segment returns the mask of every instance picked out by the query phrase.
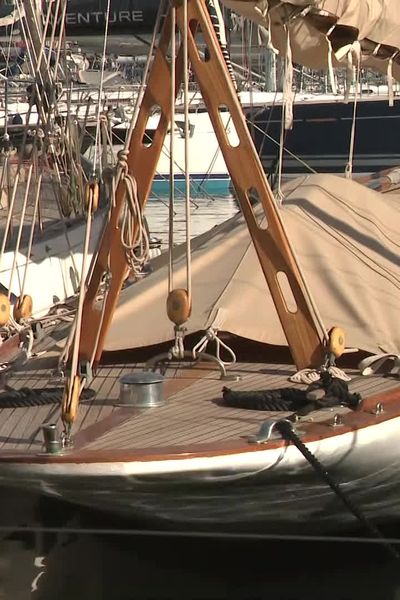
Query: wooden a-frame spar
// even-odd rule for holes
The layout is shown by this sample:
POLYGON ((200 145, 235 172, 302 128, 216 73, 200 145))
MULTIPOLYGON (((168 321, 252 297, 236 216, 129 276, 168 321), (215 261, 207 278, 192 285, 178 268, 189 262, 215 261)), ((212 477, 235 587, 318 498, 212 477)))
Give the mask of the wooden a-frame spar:
MULTIPOLYGON (((188 0, 188 50, 190 63, 206 105, 264 274, 297 368, 316 367, 322 364, 324 350, 321 338, 305 296, 303 281, 278 214, 273 196, 247 127, 243 113, 207 10, 203 0, 188 0), (229 143, 219 112, 220 107, 228 107, 240 143, 233 148, 229 143), (255 190, 264 210, 268 227, 259 228, 249 197, 251 190, 255 190), (296 303, 296 312, 289 311, 278 277, 279 272, 285 274, 296 303), (199 33, 208 50, 206 59, 200 55, 197 43, 199 33)), ((119 222, 125 199, 124 185, 119 181, 116 193, 116 201, 103 234, 98 255, 91 271, 83 307, 79 360, 88 361, 94 356, 94 364, 99 361, 121 288, 128 272, 128 267, 120 237, 119 222), (106 273, 112 274, 104 311, 98 311, 95 301, 103 278, 106 273)), ((171 40, 171 20, 169 14, 165 20, 146 88, 131 139, 127 161, 129 172, 136 180, 139 200, 143 209, 148 197, 171 118, 171 70, 167 55, 171 40), (151 144, 144 145, 147 121, 155 106, 160 112, 160 119, 151 144)), ((182 44, 176 58, 175 78, 177 94, 182 82, 182 44)), ((176 0, 176 21, 183 38, 184 32, 184 10, 181 2, 176 0)), ((134 325, 131 336, 134 341, 134 325)))

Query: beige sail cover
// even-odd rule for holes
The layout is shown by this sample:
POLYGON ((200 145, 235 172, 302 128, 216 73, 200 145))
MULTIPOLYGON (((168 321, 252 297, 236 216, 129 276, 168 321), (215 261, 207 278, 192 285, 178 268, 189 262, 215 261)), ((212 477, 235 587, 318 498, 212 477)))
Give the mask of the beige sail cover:
POLYGON ((356 52, 361 48, 363 63, 383 72, 387 71, 389 59, 393 58, 393 76, 400 79, 400 7, 399 0, 293 0, 289 1, 281 0, 222 0, 223 4, 270 31, 272 45, 282 53, 286 52, 286 41, 285 24, 289 29, 293 61, 311 68, 327 68, 330 48, 334 49, 331 55, 334 66, 345 60, 350 48, 356 52))
MULTIPOLYGON (((347 331, 347 345, 375 353, 382 351, 400 351, 400 227, 400 197, 392 194, 380 194, 353 181, 331 175, 309 175, 294 180, 284 187, 285 200, 280 211, 288 234, 326 327, 340 325, 347 331)), ((206 330, 210 326, 257 341, 286 346, 284 334, 242 216, 238 215, 193 241, 192 267, 193 277, 193 312, 187 324, 188 333, 206 330)), ((168 260, 163 254, 154 262, 154 271, 146 278, 123 291, 106 342, 106 350, 114 350, 146 346, 173 338, 173 327, 166 315, 168 260)), ((179 246, 176 250, 174 287, 186 287, 185 250, 179 246)))

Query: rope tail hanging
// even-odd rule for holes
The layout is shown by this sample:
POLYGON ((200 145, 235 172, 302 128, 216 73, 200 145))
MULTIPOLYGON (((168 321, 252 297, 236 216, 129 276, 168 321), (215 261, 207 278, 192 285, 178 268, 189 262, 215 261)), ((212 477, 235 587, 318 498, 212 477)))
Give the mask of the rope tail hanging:
POLYGON ((352 122, 351 133, 350 137, 349 158, 345 170, 346 178, 352 178, 355 139, 356 119, 358 104, 358 100, 360 81, 361 53, 361 48, 359 42, 355 42, 348 54, 348 80, 346 88, 346 96, 347 100, 352 87, 351 82, 353 82, 354 88, 354 98, 352 122), (355 67, 354 64, 353 55, 355 56, 356 62, 355 67))
POLYGON ((293 127, 293 98, 294 98, 292 89, 293 81, 293 72, 292 55, 290 39, 290 32, 288 24, 284 26, 286 34, 286 48, 283 78, 282 118, 281 125, 279 151, 278 175, 277 184, 277 197, 279 202, 281 203, 283 199, 283 194, 281 189, 282 179, 283 157, 285 132, 293 127))

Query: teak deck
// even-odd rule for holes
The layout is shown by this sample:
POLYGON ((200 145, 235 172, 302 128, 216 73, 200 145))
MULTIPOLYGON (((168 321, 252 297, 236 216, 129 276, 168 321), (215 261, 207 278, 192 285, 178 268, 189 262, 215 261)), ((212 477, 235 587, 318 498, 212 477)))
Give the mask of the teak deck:
MULTIPOLYGON (((116 451, 145 454, 154 452, 179 453, 225 445, 229 447, 248 444, 247 437, 258 433, 261 423, 269 416, 281 413, 229 408, 220 404, 223 385, 239 390, 259 390, 295 386, 287 378, 296 371, 294 367, 283 364, 238 363, 227 373, 241 376, 239 381, 221 381, 219 372, 213 364, 204 361, 194 366, 172 365, 165 371, 164 394, 167 402, 161 407, 146 409, 118 406, 120 376, 144 368, 144 363, 101 365, 90 387, 96 393, 91 400, 83 400, 79 408, 78 419, 73 428, 74 447, 70 450, 71 455, 83 452, 105 454, 116 451)), ((334 428, 331 424, 336 413, 343 413, 345 417, 344 427, 354 428, 365 425, 366 419, 385 419, 400 413, 400 383, 398 379, 381 376, 362 377, 355 372, 347 371, 352 377, 350 389, 368 399, 360 411, 354 412, 344 407, 320 410, 303 418, 309 435, 333 435, 334 428), (373 415, 377 395, 381 395, 386 407, 383 415, 373 415), (325 424, 321 432, 321 422, 325 424)), ((0 408, 0 458, 14 454, 36 456, 43 452, 41 426, 46 423, 57 423, 61 432, 60 404, 11 408, 0 408)), ((62 381, 55 375, 58 343, 55 334, 41 342, 36 350, 48 349, 44 353, 32 359, 9 376, 7 384, 11 389, 32 388, 62 388, 62 381)))

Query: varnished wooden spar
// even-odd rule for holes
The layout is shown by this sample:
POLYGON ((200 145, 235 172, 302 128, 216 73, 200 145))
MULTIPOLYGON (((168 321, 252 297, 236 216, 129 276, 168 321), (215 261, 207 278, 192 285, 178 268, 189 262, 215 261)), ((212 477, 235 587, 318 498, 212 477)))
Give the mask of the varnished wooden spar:
MULTIPOLYGON (((171 37, 170 17, 167 17, 155 55, 148 82, 131 139, 127 164, 129 171, 136 179, 138 197, 141 207, 146 204, 171 118, 170 93, 171 85, 170 67, 167 58, 171 37), (147 145, 142 144, 145 137, 148 120, 155 108, 160 111, 160 119, 151 144, 147 145)), ((90 360, 93 354, 95 363, 99 361, 104 345, 105 337, 109 328, 121 288, 128 270, 124 249, 121 242, 119 222, 125 200, 125 189, 120 179, 116 193, 116 201, 104 232, 98 256, 89 282, 83 309, 83 324, 80 347, 80 359, 90 360), (111 274, 111 283, 107 297, 104 318, 94 305, 98 290, 103 277, 109 270, 111 274)), ((177 93, 182 79, 182 52, 178 51, 176 70, 177 93)))
MULTIPOLYGON (((188 0, 188 17, 189 27, 188 46, 191 65, 200 87, 227 165, 264 273, 267 281, 296 365, 301 368, 320 365, 323 357, 323 349, 320 336, 304 295, 302 280, 276 209, 273 197, 246 125, 242 110, 203 0, 188 0), (229 144, 219 113, 220 107, 228 107, 240 142, 236 148, 229 144), (250 192, 255 190, 263 206, 268 225, 266 229, 260 228, 256 220, 249 197, 250 192), (279 274, 286 274, 296 305, 294 311, 289 310, 284 291, 277 282, 279 274), (200 31, 209 53, 206 61, 200 57, 196 42, 200 31)), ((127 162, 130 173, 136 178, 139 198, 142 208, 147 200, 171 117, 170 95, 171 71, 166 57, 171 39, 171 26, 169 16, 165 23, 131 141, 127 162), (159 123, 151 146, 144 146, 143 141, 147 122, 151 112, 156 107, 161 111, 159 123)), ((94 353, 96 363, 101 355, 105 338, 127 270, 124 251, 121 242, 118 223, 124 202, 124 187, 119 180, 116 202, 105 230, 100 249, 88 286, 83 312, 80 356, 81 360, 89 360, 94 353), (95 301, 102 278, 109 270, 112 277, 103 321, 100 312, 95 306, 95 301)), ((180 50, 176 62, 176 89, 182 83, 182 51, 180 50)), ((177 21, 180 31, 184 35, 184 10, 181 3, 177 2, 177 21)), ((132 341, 134 345, 134 327, 132 341)))

